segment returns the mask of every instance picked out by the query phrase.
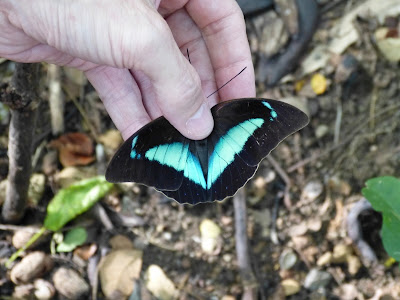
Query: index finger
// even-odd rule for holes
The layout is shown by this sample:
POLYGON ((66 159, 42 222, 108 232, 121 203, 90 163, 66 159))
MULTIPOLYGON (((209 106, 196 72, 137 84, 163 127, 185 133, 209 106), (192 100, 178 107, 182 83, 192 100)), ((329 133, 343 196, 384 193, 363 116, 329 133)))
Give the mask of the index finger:
POLYGON ((189 0, 186 6, 187 11, 200 29, 205 40, 214 70, 217 86, 220 87, 236 75, 245 67, 248 68, 230 84, 226 87, 221 89, 219 93, 221 100, 246 97, 255 97, 255 86, 254 69, 246 33, 246 29, 243 14, 235 0, 189 0))

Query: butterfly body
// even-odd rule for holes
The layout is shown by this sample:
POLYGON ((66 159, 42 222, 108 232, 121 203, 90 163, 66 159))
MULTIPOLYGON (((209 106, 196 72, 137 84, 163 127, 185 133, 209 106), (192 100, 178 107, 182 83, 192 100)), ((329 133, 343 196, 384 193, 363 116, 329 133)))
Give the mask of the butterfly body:
POLYGON ((276 100, 247 98, 227 101, 219 104, 211 109, 214 119, 214 131, 205 139, 197 141, 187 139, 176 130, 165 118, 161 117, 151 122, 130 137, 116 153, 109 165, 106 174, 107 180, 113 182, 133 181, 153 187, 181 203, 188 203, 193 204, 218 200, 231 196, 253 176, 261 160, 271 152, 284 138, 305 126, 308 122, 308 118, 303 112, 292 106, 276 100))

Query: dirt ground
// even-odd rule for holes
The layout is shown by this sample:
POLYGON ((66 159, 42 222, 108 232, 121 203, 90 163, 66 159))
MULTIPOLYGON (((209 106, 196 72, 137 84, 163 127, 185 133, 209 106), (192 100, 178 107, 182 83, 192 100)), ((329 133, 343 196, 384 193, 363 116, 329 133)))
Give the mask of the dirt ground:
MULTIPOLYGON (((400 271, 397 264, 389 263, 379 235, 381 216, 371 210, 364 210, 357 219, 363 235, 377 257, 376 263, 366 259, 348 234, 349 214, 362 197, 361 190, 369 178, 385 175, 400 176, 400 74, 398 61, 390 62, 377 45, 376 31, 380 28, 390 28, 398 39, 400 14, 381 13, 379 9, 361 13, 349 22, 346 18, 362 6, 368 6, 371 1, 339 1, 338 5, 328 7, 329 1, 320 1, 325 10, 321 13, 318 28, 306 49, 299 66, 272 88, 257 80, 258 96, 286 101, 306 111, 310 118, 310 124, 285 140, 261 164, 255 176, 245 187, 248 209, 248 233, 251 263, 259 288, 259 299, 400 299, 400 271), (357 35, 356 41, 333 53, 331 47, 338 24, 354 29, 357 35), (317 288, 310 288, 305 282, 312 271, 321 272, 313 282, 317 288), (297 291, 289 296, 287 285, 297 291), (325 283, 317 282, 325 276, 329 276, 325 283)), ((179 299, 240 299, 245 285, 238 271, 235 245, 234 212, 232 198, 219 203, 199 204, 195 206, 181 206, 149 188, 133 184, 123 186, 103 200, 102 204, 127 216, 141 217, 141 225, 133 227, 115 225, 109 231, 94 212, 77 220, 96 220, 87 227, 89 235, 87 244, 96 244, 98 254, 108 247, 108 240, 117 234, 123 234, 132 240, 134 247, 143 251, 141 279, 150 265, 158 265, 178 289, 179 299), (213 253, 206 253, 202 247, 200 224, 206 219, 212 220, 220 230, 213 253)), ((90 111, 87 117, 100 134, 114 128, 100 101, 84 79, 76 75, 63 74, 62 83, 66 96, 66 131, 89 132, 76 105, 70 99, 75 97, 86 112, 90 111)), ((260 54, 270 54, 285 41, 270 32, 278 32, 282 21, 276 13, 271 11, 247 18, 247 28, 257 74, 260 54)), ((44 198, 30 208, 30 217, 24 219, 24 227, 43 221, 46 205, 56 189, 62 167, 58 164, 56 173, 47 177, 44 198)), ((90 282, 89 260, 78 265, 74 259, 76 252, 53 255, 56 267, 63 265, 77 270, 82 278, 90 282)), ((47 130, 50 114, 46 101, 38 126, 38 144, 49 144, 50 134, 47 130)), ((7 125, 2 124, 0 175, 6 176, 7 125)), ((0 282, 0 293, 6 300, 16 287, 7 279, 0 282)), ((5 249, 9 247, 15 230, 0 231, 0 240, 5 249)), ((8 77, 12 69, 9 62, 1 62, 0 71, 8 77)), ((36 247, 48 253, 49 245, 48 239, 36 247)), ((34 172, 44 172, 41 158, 34 172)), ((42 277, 51 281, 52 271, 42 277)), ((106 154, 111 157, 113 150, 106 149, 106 154)), ((333 44, 337 46, 344 41, 339 39, 333 44)), ((85 172, 93 166, 79 168, 85 172)), ((100 289, 98 299, 103 297, 100 289)), ((49 96, 45 90, 43 97, 49 96)))

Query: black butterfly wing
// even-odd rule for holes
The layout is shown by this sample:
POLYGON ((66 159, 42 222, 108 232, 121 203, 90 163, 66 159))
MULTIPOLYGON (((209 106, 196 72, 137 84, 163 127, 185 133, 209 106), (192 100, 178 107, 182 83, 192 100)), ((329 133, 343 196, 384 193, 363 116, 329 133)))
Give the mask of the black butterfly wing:
POLYGON ((215 123, 215 129, 209 137, 210 153, 207 181, 207 186, 212 200, 221 200, 236 193, 254 174, 260 162, 286 137, 304 127, 308 122, 308 117, 300 110, 283 102, 266 99, 236 99, 219 104, 212 109, 215 123))
POLYGON ((106 179, 110 182, 135 182, 155 187, 160 190, 176 190, 181 186, 183 177, 183 167, 187 160, 189 140, 183 136, 164 118, 160 117, 146 125, 124 142, 110 162, 106 171, 106 179))
POLYGON ((231 196, 253 176, 261 160, 271 152, 284 138, 305 126, 308 122, 307 116, 297 108, 279 101, 264 99, 237 99, 221 103, 212 108, 215 124, 213 132, 207 139, 200 141, 192 141, 183 136, 163 117, 153 121, 141 129, 126 141, 117 152, 110 163, 106 172, 106 179, 111 182, 120 182, 133 181, 154 187, 165 194, 181 203, 189 203, 193 204, 218 200, 231 196))

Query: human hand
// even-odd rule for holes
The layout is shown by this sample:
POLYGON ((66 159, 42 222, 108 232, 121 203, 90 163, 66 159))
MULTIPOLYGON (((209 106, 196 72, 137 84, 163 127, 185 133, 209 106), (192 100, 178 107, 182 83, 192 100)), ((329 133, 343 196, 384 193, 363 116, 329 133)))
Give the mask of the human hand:
POLYGON ((192 139, 203 139, 212 131, 213 123, 210 108, 221 100, 255 96, 254 72, 242 14, 235 0, 137 0, 127 1, 89 0, 83 1, 55 0, 0 0, 0 56, 20 62, 47 62, 82 69, 98 93, 113 121, 125 139, 151 120, 163 115, 185 136, 192 139), (243 67, 247 67, 246 71, 227 87, 207 99, 203 96, 210 94, 238 73, 243 67), (191 65, 182 53, 186 54, 186 48, 190 51, 191 65))

